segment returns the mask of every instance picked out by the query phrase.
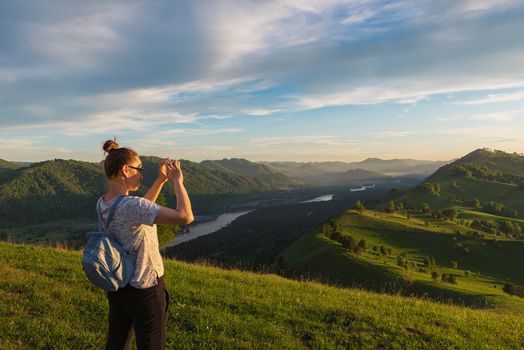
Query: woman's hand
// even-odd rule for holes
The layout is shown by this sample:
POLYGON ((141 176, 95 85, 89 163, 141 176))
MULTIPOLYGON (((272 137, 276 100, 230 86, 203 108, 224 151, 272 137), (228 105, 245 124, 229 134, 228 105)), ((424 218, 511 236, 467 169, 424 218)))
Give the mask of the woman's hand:
POLYGON ((171 160, 169 158, 163 159, 160 165, 158 179, 159 180, 164 183, 171 177, 175 169, 173 165, 171 160))
POLYGON ((176 160, 171 163, 171 164, 173 168, 171 175, 175 183, 182 184, 183 182, 183 175, 180 162, 179 160, 176 160))

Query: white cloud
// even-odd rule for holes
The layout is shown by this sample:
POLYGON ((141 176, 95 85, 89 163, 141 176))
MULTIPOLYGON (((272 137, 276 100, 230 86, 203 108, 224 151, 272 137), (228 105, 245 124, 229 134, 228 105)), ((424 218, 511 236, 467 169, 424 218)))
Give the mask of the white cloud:
POLYGON ((319 145, 340 146, 344 146, 356 144, 356 141, 352 141, 338 137, 334 136, 291 136, 287 137, 262 137, 254 138, 249 141, 249 144, 253 145, 262 146, 289 145, 319 145))
POLYGON ((279 112, 283 110, 279 109, 245 109, 240 111, 241 115, 242 114, 257 116, 261 116, 273 114, 279 112))
POLYGON ((57 63, 73 66, 92 66, 104 59, 105 55, 122 48, 124 41, 118 30, 119 25, 132 22, 133 18, 136 13, 136 6, 130 3, 120 4, 100 3, 96 6, 88 6, 80 11, 72 11, 73 15, 69 17, 57 14, 47 22, 39 21, 28 23, 22 32, 28 45, 37 54, 50 59, 57 63))
POLYGON ((445 117, 441 117, 437 118, 436 122, 444 122, 460 120, 465 118, 465 116, 461 115, 454 115, 456 116, 445 117))
POLYGON ((370 135, 381 138, 401 137, 409 136, 410 135, 414 134, 414 132, 408 131, 377 131, 379 132, 374 132, 370 133, 370 135))
POLYGON ((354 88, 347 91, 329 94, 322 94, 296 97, 296 104, 298 108, 309 109, 319 108, 328 106, 357 105, 374 104, 386 102, 393 102, 405 104, 411 104, 423 99, 426 95, 418 95, 423 92, 395 89, 389 89, 369 86, 369 87, 354 88))
POLYGON ((45 145, 46 137, 11 138, 3 136, 0 140, 0 158, 12 161, 39 161, 43 159, 49 159, 51 154, 56 158, 66 158, 71 157, 74 153, 70 148, 64 147, 50 147, 45 145))
POLYGON ((154 138, 161 139, 165 137, 176 136, 205 136, 218 134, 237 133, 241 133, 244 129, 236 128, 224 128, 208 129, 202 128, 198 129, 194 128, 188 128, 186 129, 172 129, 153 133, 151 137, 154 138))
MULTIPOLYGON (((270 119, 243 118, 231 128, 231 121, 220 121, 240 115, 264 116, 283 111, 295 112, 332 106, 390 103, 411 104, 437 94, 454 94, 451 103, 459 101, 462 92, 493 90, 513 88, 516 92, 493 93, 484 98, 463 101, 464 106, 524 100, 524 47, 521 42, 524 32, 520 18, 524 9, 521 1, 477 0, 431 2, 359 0, 291 0, 285 1, 211 0, 204 2, 181 2, 174 12, 173 3, 168 1, 151 6, 137 2, 89 3, 77 5, 32 2, 28 7, 16 7, 18 17, 0 13, 0 22, 6 23, 0 45, 0 119, 3 131, 20 132, 40 130, 63 135, 97 135, 116 131, 129 134, 170 130, 173 136, 209 135, 211 124, 221 133, 241 133, 251 139, 261 131, 251 126, 270 119)), ((346 145, 348 141, 327 136, 299 137, 289 131, 290 136, 257 139, 276 145, 346 145)), ((462 119, 469 120, 472 125, 492 121, 515 121, 519 114, 489 113, 447 117, 447 112, 434 111, 440 122, 462 119)), ((402 132, 385 131, 375 137, 402 137, 402 132)), ((301 129, 301 113, 291 113, 301 129)), ((400 109, 414 117, 415 111, 403 105, 400 109)), ((396 129, 397 124, 380 125, 383 130, 396 129)), ((434 99, 436 109, 440 99, 434 99)))
POLYGON ((524 116, 524 110, 518 110, 514 111, 503 111, 499 112, 489 113, 478 114, 470 116, 471 121, 472 120, 481 121, 488 121, 499 122, 510 121, 520 116, 524 116))
POLYGON ((351 11, 349 15, 340 22, 341 24, 346 25, 354 25, 365 21, 376 16, 377 12, 368 8, 358 8, 358 9, 351 11))
POLYGON ((515 92, 509 93, 491 94, 487 95, 487 97, 479 99, 458 102, 455 104, 466 105, 477 105, 493 103, 504 102, 516 101, 520 100, 524 100, 524 90, 520 90, 515 92))
POLYGON ((518 0, 462 0, 455 5, 458 13, 475 13, 488 11, 492 9, 501 9, 510 7, 518 4, 521 2, 518 0))

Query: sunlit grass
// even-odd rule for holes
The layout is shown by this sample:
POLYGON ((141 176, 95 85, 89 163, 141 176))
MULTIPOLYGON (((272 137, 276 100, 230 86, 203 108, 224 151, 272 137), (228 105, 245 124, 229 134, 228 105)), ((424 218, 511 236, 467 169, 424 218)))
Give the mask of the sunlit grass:
POLYGON ((524 258, 524 242, 507 240, 497 241, 492 238, 484 239, 456 233, 462 227, 452 222, 434 218, 429 224, 424 223, 427 216, 415 214, 408 219, 405 214, 381 212, 366 210, 362 216, 350 211, 337 218, 338 230, 344 235, 351 236, 357 241, 366 240, 367 248, 358 254, 347 252, 339 243, 327 238, 318 231, 305 236, 283 252, 284 265, 288 274, 295 276, 303 275, 332 284, 348 286, 361 285, 374 290, 384 290, 394 293, 401 291, 405 293, 414 293, 441 300, 449 299, 460 304, 464 303, 473 307, 488 307, 515 313, 524 314, 524 299, 506 294, 502 289, 507 280, 519 284, 524 284, 524 274, 522 270, 514 267, 521 265, 524 258), (455 274, 457 281, 457 285, 431 279, 431 272, 441 274, 455 274), (416 264, 416 268, 406 269, 397 265, 397 257, 405 253, 408 260, 416 264), (425 258, 436 258, 436 266, 423 266, 425 258), (388 254, 381 254, 378 248, 382 246, 387 248, 388 254), (453 261, 458 262, 458 267, 453 269, 453 261))
MULTIPOLYGON (((374 349, 381 348, 402 349, 421 348, 444 349, 452 348, 467 349, 515 349, 524 346, 524 321, 522 317, 475 310, 404 297, 383 295, 352 289, 341 289, 310 282, 290 281, 274 275, 265 275, 171 261, 166 261, 166 282, 171 295, 168 347, 180 349, 246 349, 355 348, 374 349)), ((80 264, 81 252, 59 249, 0 243, 0 340, 3 349, 99 349, 103 347, 105 336, 107 305, 104 293, 92 287, 82 273, 80 264)))

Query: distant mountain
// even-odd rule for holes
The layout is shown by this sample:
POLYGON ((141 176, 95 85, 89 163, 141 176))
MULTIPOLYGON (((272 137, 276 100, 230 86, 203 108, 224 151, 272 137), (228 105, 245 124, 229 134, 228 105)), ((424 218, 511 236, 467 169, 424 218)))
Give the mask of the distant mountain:
POLYGON ((366 183, 380 183, 395 182, 395 178, 389 176, 374 172, 358 168, 359 169, 351 169, 341 173, 325 173, 315 178, 307 178, 310 180, 323 185, 352 185, 366 183))
POLYGON ((389 175, 405 175, 410 174, 429 175, 442 166, 450 162, 448 161, 430 161, 407 159, 400 159, 384 160, 377 158, 369 158, 363 161, 354 163, 350 163, 351 168, 356 167, 389 175))
POLYGON ((232 159, 212 160, 206 160, 201 162, 200 164, 214 170, 225 171, 225 172, 229 171, 235 173, 252 177, 261 181, 266 184, 270 184, 274 186, 283 186, 296 185, 298 181, 293 180, 279 172, 265 165, 252 162, 245 159, 233 158, 232 159))
MULTIPOLYGON (((393 177, 364 169, 360 168, 347 169, 339 171, 326 171, 326 164, 328 169, 343 169, 340 165, 345 163, 324 162, 326 163, 295 163, 290 168, 289 165, 284 166, 278 163, 274 169, 278 169, 291 178, 298 179, 308 184, 317 185, 345 185, 356 184, 364 182, 392 182, 396 180, 393 177)), ((344 168, 347 168, 347 162, 344 168)))
POLYGON ((309 163, 304 163, 306 164, 302 164, 286 173, 287 176, 305 181, 306 182, 315 182, 319 179, 321 179, 324 175, 329 173, 317 166, 309 163))
POLYGON ((407 175, 424 176, 428 176, 442 166, 450 162, 447 161, 430 161, 406 159, 383 160, 378 158, 369 158, 363 161, 350 163, 338 162, 309 162, 305 163, 295 162, 260 162, 290 177, 306 180, 311 179, 316 179, 330 173, 344 173, 349 170, 360 169, 389 176, 403 176, 407 175))
MULTIPOLYGON (((0 220, 1 224, 23 224, 45 222, 64 219, 90 219, 94 217, 94 209, 97 198, 105 191, 106 182, 102 163, 93 163, 71 160, 53 160, 35 163, 26 168, 19 168, 7 170, 0 174, 0 220)), ((281 174, 261 165, 242 160, 224 160, 217 163, 208 162, 206 165, 183 160, 182 165, 185 177, 185 185, 192 197, 194 206, 204 213, 217 204, 227 206, 232 196, 271 191, 290 188, 298 183, 281 174)), ((144 177, 143 184, 148 186, 152 184, 158 174, 160 158, 143 156, 144 177)), ((175 198, 172 185, 168 184, 163 191, 170 205, 174 205, 175 198)), ((143 186, 137 194, 146 192, 143 186)))

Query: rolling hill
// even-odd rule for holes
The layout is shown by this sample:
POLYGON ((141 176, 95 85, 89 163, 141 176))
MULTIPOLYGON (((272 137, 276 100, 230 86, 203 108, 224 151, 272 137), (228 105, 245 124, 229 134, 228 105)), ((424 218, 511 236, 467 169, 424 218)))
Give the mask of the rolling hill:
MULTIPOLYGON (((278 276, 258 274, 165 260, 166 285, 170 294, 167 348, 186 349, 302 349, 315 348, 404 349, 516 349, 524 347, 524 317, 515 315, 503 314, 436 303, 419 299, 384 295, 353 289, 341 289, 310 282, 289 281, 278 276)), ((104 347, 107 317, 107 302, 105 293, 89 284, 81 269, 81 252, 0 242, 0 340, 3 349, 99 349, 104 347)))
POLYGON ((466 228, 451 222, 433 218, 426 214, 412 214, 388 213, 366 210, 360 214, 354 211, 347 212, 297 241, 283 252, 278 260, 278 268, 285 275, 294 277, 307 276, 312 279, 343 286, 361 286, 366 288, 424 296, 441 300, 448 300, 477 307, 492 307, 515 311, 520 313, 524 312, 524 299, 510 296, 501 290, 507 281, 524 287, 524 270, 512 268, 524 262, 524 241, 514 240, 497 240, 495 235, 476 235, 466 234, 466 228), (455 275, 457 283, 440 282, 442 274, 455 275), (437 273, 439 281, 432 280, 432 273, 437 273), (360 248, 353 248, 363 240, 360 248), (343 243, 349 239, 355 243, 343 243))
POLYGON ((440 168, 420 185, 407 191, 401 191, 393 195, 391 199, 402 202, 408 206, 419 208, 424 203, 428 203, 433 211, 438 211, 455 206, 461 214, 465 210, 491 213, 499 216, 524 218, 524 202, 522 198, 524 194, 524 155, 486 149, 478 149, 455 161, 440 168))

